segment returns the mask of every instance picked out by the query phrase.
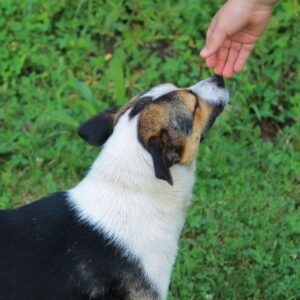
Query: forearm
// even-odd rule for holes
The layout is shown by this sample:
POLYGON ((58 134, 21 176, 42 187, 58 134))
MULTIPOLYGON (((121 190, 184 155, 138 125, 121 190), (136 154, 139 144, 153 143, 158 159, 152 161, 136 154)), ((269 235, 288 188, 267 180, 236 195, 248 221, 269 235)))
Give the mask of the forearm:
POLYGON ((228 0, 228 2, 233 2, 236 4, 243 6, 252 10, 271 10, 272 8, 279 0, 228 0))
MULTIPOLYGON (((250 0, 249 2, 253 2, 257 4, 257 5, 272 6, 277 2, 280 0, 250 0)), ((246 1, 248 2, 247 0, 246 1)))

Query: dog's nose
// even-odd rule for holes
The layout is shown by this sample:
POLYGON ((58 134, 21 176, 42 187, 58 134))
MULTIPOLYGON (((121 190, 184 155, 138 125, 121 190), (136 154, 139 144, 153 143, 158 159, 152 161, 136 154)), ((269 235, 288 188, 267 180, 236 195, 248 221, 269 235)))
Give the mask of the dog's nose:
POLYGON ((229 102, 229 95, 228 91, 225 87, 224 81, 222 77, 217 75, 215 75, 215 76, 199 82, 190 88, 192 91, 207 102, 211 104, 218 105, 220 104, 224 106, 225 105, 229 102))
POLYGON ((225 87, 225 83, 223 77, 219 75, 215 74, 212 78, 212 81, 216 83, 218 87, 224 88, 225 87))

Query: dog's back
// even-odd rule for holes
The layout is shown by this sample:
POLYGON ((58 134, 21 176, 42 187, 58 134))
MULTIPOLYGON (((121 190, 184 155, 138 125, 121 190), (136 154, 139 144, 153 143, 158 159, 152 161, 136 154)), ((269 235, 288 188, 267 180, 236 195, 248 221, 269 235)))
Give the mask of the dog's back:
POLYGON ((0 250, 0 300, 18 300, 25 299, 35 300, 97 299, 128 299, 133 287, 138 292, 154 296, 150 299, 155 299, 155 295, 143 279, 143 275, 139 267, 139 263, 123 256, 123 251, 104 236, 80 221, 68 203, 65 193, 58 193, 18 209, 5 211, 0 211, 0 239, 1 243, 0 250), (131 274, 135 274, 134 278, 131 274))

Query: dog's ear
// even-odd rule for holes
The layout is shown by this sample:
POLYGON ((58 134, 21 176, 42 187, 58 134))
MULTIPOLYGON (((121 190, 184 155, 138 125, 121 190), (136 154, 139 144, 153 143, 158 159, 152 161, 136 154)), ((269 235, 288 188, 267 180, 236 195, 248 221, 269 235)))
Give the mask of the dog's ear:
POLYGON ((78 131, 78 135, 88 143, 95 146, 99 146, 103 145, 112 133, 114 128, 115 122, 115 118, 119 108, 113 108, 100 113, 85 122, 79 127, 78 131))
POLYGON ((171 185, 173 185, 173 179, 170 171, 170 167, 179 160, 179 154, 175 147, 171 144, 170 139, 166 131, 162 131, 160 136, 156 136, 152 137, 148 140, 148 150, 152 157, 154 166, 155 176, 159 179, 165 180, 171 185))

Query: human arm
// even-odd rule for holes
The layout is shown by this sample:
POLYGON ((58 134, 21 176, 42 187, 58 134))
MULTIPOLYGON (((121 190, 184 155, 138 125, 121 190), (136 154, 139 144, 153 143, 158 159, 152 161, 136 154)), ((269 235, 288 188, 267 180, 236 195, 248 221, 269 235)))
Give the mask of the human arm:
POLYGON ((207 32, 206 39, 206 45, 199 54, 205 58, 207 66, 215 68, 215 73, 229 78, 236 72, 240 72, 245 64, 257 41, 265 31, 272 13, 273 5, 278 1, 274 0, 228 0, 221 8, 214 17, 207 32))

